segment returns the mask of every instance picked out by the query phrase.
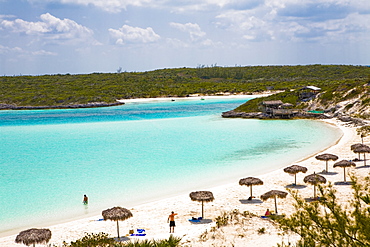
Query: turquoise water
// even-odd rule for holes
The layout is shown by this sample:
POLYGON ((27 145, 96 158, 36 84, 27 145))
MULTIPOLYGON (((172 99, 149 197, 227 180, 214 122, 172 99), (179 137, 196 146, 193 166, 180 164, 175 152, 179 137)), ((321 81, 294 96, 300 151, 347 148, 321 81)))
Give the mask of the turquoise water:
POLYGON ((207 188, 279 168, 330 145, 340 137, 338 130, 319 122, 306 120, 277 120, 269 121, 238 119, 224 119, 220 117, 220 112, 232 109, 246 101, 246 99, 226 99, 169 101, 152 103, 128 104, 118 107, 87 109, 24 111, 0 111, 0 134, 1 138, 0 155, 0 228, 2 233, 15 229, 45 226, 49 223, 99 213, 106 208, 118 205, 128 207, 160 198, 207 188), (89 206, 82 205, 83 194, 89 195, 89 206))

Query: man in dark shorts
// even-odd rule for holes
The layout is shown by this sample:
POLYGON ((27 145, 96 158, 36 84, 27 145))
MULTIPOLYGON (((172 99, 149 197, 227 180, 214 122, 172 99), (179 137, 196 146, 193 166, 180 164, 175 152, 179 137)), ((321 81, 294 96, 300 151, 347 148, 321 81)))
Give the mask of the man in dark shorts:
POLYGON ((174 227, 176 226, 175 223, 175 215, 178 215, 176 214, 172 211, 168 218, 168 221, 166 221, 170 223, 169 227, 170 225, 170 233, 174 233, 174 227))
POLYGON ((84 194, 83 203, 85 205, 89 204, 88 203, 88 197, 85 195, 84 194))

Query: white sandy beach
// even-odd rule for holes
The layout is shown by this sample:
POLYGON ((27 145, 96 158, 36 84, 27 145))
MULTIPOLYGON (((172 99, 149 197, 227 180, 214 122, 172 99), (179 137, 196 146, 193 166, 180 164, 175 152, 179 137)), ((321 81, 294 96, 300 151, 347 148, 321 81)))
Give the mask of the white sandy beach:
POLYGON ((261 93, 245 94, 231 94, 221 93, 218 95, 203 95, 197 94, 191 95, 188 97, 169 97, 147 98, 141 98, 125 99, 121 99, 117 100, 118 102, 127 103, 136 103, 153 102, 166 101, 187 100, 204 100, 208 99, 227 98, 242 98, 240 99, 246 98, 246 99, 250 98, 263 97, 280 92, 281 91, 265 91, 261 93))
MULTIPOLYGON (((213 202, 205 203, 205 219, 211 219, 212 223, 202 224, 192 224, 187 220, 201 215, 201 204, 190 200, 189 194, 182 195, 129 208, 133 214, 133 218, 120 222, 120 233, 123 237, 131 229, 145 228, 147 236, 143 237, 129 237, 133 239, 164 239, 170 236, 167 220, 168 215, 173 211, 178 214, 176 221, 175 236, 182 237, 182 242, 188 246, 236 246, 275 246, 283 241, 294 241, 298 236, 281 236, 279 232, 270 221, 256 217, 244 223, 243 227, 230 226, 222 228, 223 236, 218 231, 210 232, 211 228, 215 226, 215 218, 225 211, 237 209, 242 212, 248 211, 257 215, 263 215, 267 208, 274 210, 274 203, 273 199, 262 202, 258 200, 260 195, 272 189, 286 190, 286 186, 294 183, 294 177, 286 173, 281 169, 257 177, 264 181, 264 185, 253 187, 253 194, 256 198, 255 203, 249 203, 245 200, 249 197, 249 187, 241 186, 237 182, 213 188, 199 188, 199 190, 208 190, 213 192, 215 198, 213 202), (203 235, 203 239, 209 239, 204 242, 200 242, 200 235, 206 231, 208 233, 203 235), (259 234, 257 230, 265 227, 265 234, 259 234)), ((52 232, 52 237, 49 244, 58 246, 62 246, 63 241, 69 242, 74 241, 82 237, 87 233, 95 233, 104 232, 109 234, 114 238, 117 234, 116 223, 111 221, 97 221, 103 217, 98 215, 93 217, 51 226, 43 225, 34 227, 41 228, 49 228, 52 232)), ((359 157, 350 150, 350 145, 361 142, 360 138, 356 133, 356 129, 334 119, 324 121, 337 126, 344 134, 338 143, 319 153, 332 153, 339 156, 338 161, 344 159, 352 159, 359 157)), ((304 184, 303 178, 307 175, 321 172, 325 167, 325 162, 316 160, 314 155, 293 163, 308 167, 307 174, 297 173, 297 185, 307 185, 299 187, 299 193, 305 198, 313 197, 313 186, 304 184)), ((289 194, 286 199, 278 199, 278 208, 279 214, 288 214, 293 211, 292 198, 289 194)), ((330 174, 325 176, 329 182, 343 181, 343 168, 334 168, 331 160, 329 167, 330 174)), ((0 246, 23 246, 14 242, 16 234, 0 238, 0 246)), ((351 191, 349 185, 334 185, 344 202, 351 191)), ((354 173, 358 176, 363 177, 369 174, 370 168, 352 169, 346 171, 354 173)), ((356 163, 359 167, 363 166, 363 160, 356 163)), ((250 176, 247 174, 241 174, 241 178, 250 176)), ((368 143, 370 138, 366 137, 364 143, 368 143)), ((116 206, 126 207, 124 205, 111 205, 116 206)), ((292 165, 286 163, 286 167, 292 165)))

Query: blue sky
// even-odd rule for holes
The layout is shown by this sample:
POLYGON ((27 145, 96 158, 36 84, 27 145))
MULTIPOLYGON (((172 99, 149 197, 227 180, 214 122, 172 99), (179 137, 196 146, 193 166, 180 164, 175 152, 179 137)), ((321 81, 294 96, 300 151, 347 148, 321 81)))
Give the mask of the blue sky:
POLYGON ((123 71, 144 71, 165 68, 208 66, 216 64, 220 66, 322 64, 343 64, 370 65, 370 0, 181 0, 177 1, 163 0, 0 0, 0 75, 73 74, 100 72, 115 72, 121 67, 123 71))

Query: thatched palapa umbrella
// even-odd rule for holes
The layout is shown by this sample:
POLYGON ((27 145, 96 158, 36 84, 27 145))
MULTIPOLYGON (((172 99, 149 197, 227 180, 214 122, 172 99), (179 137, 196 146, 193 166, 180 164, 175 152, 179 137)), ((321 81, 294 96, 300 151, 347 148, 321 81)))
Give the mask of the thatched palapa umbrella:
POLYGON ((48 229, 39 229, 33 228, 20 232, 16 237, 15 242, 18 243, 22 243, 28 246, 32 244, 34 247, 35 245, 36 244, 43 244, 43 243, 47 244, 51 238, 51 231, 48 229))
POLYGON ((192 201, 201 201, 202 203, 202 217, 204 220, 204 202, 210 202, 214 200, 214 197, 212 192, 208 191, 198 191, 194 192, 191 192, 189 195, 192 201))
POLYGON ((364 146, 360 146, 354 149, 353 150, 354 153, 358 153, 359 154, 363 153, 364 155, 364 166, 366 166, 366 155, 364 154, 369 153, 370 153, 370 147, 366 145, 362 145, 364 146))
POLYGON ((239 185, 245 185, 250 187, 250 196, 251 200, 253 198, 252 195, 252 186, 255 185, 263 185, 263 181, 261 179, 252 177, 249 177, 245 178, 239 180, 239 185))
POLYGON ((283 191, 276 190, 272 190, 268 192, 267 192, 262 195, 261 194, 261 198, 264 202, 265 201, 270 198, 274 198, 275 204, 275 213, 278 214, 277 208, 277 204, 276 197, 282 198, 286 198, 286 197, 288 193, 283 191))
POLYGON ((284 168, 284 172, 291 174, 294 174, 295 181, 294 184, 295 186, 297 182, 296 181, 296 174, 300 172, 306 173, 307 172, 307 168, 302 166, 297 165, 294 165, 284 168))
POLYGON ((118 238, 120 238, 119 231, 119 221, 122 221, 127 219, 133 216, 130 210, 120 207, 112 207, 114 208, 107 209, 101 212, 104 219, 105 220, 109 220, 116 221, 117 223, 117 228, 118 238))
POLYGON ((339 157, 333 154, 326 153, 324 154, 323 154, 315 156, 316 159, 319 160, 326 161, 326 172, 328 172, 328 162, 329 160, 336 161, 338 158, 339 157))
MULTIPOLYGON (((362 143, 357 143, 350 146, 350 147, 353 152, 356 148, 358 148, 364 146, 368 146, 362 143)), ((360 161, 360 153, 358 153, 358 158, 360 161)))
POLYGON ((346 182, 346 173, 345 171, 346 167, 351 167, 351 166, 355 167, 357 165, 354 162, 346 160, 342 160, 338 162, 337 162, 333 165, 334 169, 336 167, 342 167, 344 170, 344 182, 346 182))
POLYGON ((314 198, 316 198, 316 185, 317 185, 321 183, 326 183, 326 178, 320 175, 314 173, 314 174, 309 175, 304 178, 304 182, 306 183, 310 183, 310 184, 314 185, 314 198))

